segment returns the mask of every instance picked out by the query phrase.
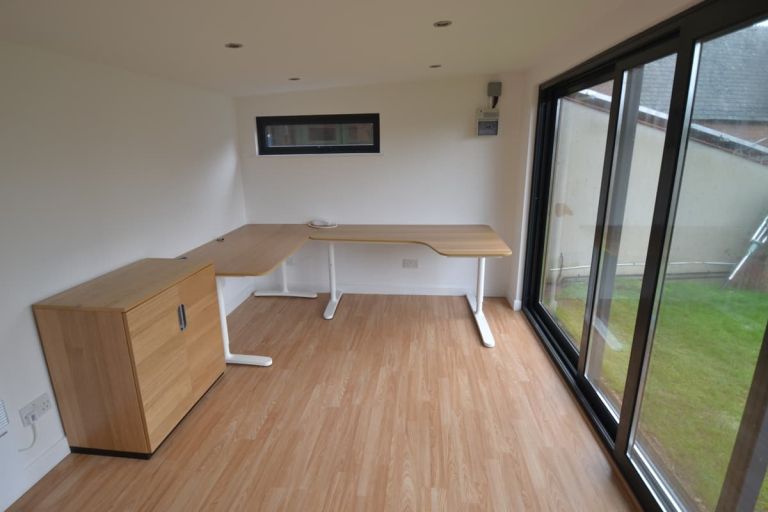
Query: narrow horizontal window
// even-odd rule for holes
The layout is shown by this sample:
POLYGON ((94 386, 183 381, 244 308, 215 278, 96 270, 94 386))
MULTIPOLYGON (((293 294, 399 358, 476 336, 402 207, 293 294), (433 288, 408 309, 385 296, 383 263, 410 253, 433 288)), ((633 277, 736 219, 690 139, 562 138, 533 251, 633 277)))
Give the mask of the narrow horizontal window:
POLYGON ((338 115, 275 116, 256 118, 259 155, 350 153, 380 153, 379 132, 379 114, 340 114, 338 115))

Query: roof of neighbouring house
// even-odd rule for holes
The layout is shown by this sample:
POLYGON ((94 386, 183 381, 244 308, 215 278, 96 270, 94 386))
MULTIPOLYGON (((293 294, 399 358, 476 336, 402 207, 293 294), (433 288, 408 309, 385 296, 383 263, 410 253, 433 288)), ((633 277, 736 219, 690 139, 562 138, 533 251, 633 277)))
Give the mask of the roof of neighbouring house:
MULTIPOLYGON (((698 74, 693 118, 697 121, 718 121, 761 122, 768 121, 768 26, 756 25, 703 43, 698 74)), ((667 112, 674 68, 674 58, 660 60, 645 66, 641 104, 661 112, 667 112)))

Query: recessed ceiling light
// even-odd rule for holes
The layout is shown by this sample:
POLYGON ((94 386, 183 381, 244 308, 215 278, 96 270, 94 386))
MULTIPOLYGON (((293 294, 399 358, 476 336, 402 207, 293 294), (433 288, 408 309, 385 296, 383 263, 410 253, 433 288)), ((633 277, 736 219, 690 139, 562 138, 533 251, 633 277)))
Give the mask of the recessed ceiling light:
POLYGON ((291 81, 298 81, 302 78, 298 77, 292 77, 288 79, 291 81))
POLYGON ((433 64, 428 67, 434 69, 438 68, 440 68, 443 66, 440 64, 433 64))
POLYGON ((452 25, 452 21, 448 20, 441 20, 433 23, 433 26, 437 28, 443 28, 452 25))
POLYGON ((231 43, 226 43, 225 46, 227 48, 234 49, 238 49, 243 47, 243 44, 239 43, 229 42, 231 43))

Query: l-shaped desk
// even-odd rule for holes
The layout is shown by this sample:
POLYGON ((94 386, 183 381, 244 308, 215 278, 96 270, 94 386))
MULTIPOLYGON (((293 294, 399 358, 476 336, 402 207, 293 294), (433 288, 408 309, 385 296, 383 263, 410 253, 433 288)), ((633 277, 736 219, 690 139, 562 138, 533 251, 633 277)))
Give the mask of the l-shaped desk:
POLYGON ((223 293, 223 278, 262 276, 272 273, 280 266, 282 274, 282 290, 256 294, 260 296, 268 295, 304 297, 315 297, 315 294, 295 293, 288 290, 285 260, 301 248, 307 240, 328 241, 330 298, 323 317, 332 320, 343 293, 337 289, 334 243, 405 244, 423 244, 443 256, 478 258, 476 295, 466 294, 484 346, 495 347, 495 340, 483 312, 485 261, 486 257, 503 257, 511 254, 510 247, 487 225, 343 225, 328 229, 313 228, 300 224, 248 224, 181 256, 189 260, 213 261, 217 280, 218 299, 226 361, 231 364, 269 366, 273 363, 270 357, 232 354, 229 347, 229 339, 223 293))

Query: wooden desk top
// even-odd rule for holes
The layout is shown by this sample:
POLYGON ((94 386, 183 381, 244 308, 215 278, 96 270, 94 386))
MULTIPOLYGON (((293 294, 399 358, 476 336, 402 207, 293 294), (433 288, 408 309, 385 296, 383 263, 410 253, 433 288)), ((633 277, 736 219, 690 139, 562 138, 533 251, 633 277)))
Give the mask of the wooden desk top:
POLYGON ((214 240, 183 255, 188 261, 213 261, 216 275, 221 276, 258 276, 270 274, 286 259, 299 249, 309 238, 311 229, 305 225, 299 224, 247 224, 223 236, 221 241, 214 240))
POLYGON ((213 261, 217 276, 259 276, 271 273, 286 259, 299 249, 308 240, 338 242, 423 244, 444 256, 463 257, 493 257, 510 255, 511 251, 504 241, 487 225, 344 225, 328 229, 315 229, 302 224, 247 224, 223 236, 221 241, 214 240, 183 255, 189 262, 204 262, 213 261))
POLYGON ((511 251, 505 242, 488 225, 341 225, 335 228, 325 229, 311 229, 310 239, 316 240, 346 242, 387 243, 412 243, 426 245, 443 256, 464 257, 490 257, 511 255, 511 251))
POLYGON ((210 261, 187 261, 183 260, 150 258, 140 260, 79 285, 37 303, 32 306, 39 309, 70 309, 120 311, 128 311, 157 295, 184 279, 210 265, 210 261))

